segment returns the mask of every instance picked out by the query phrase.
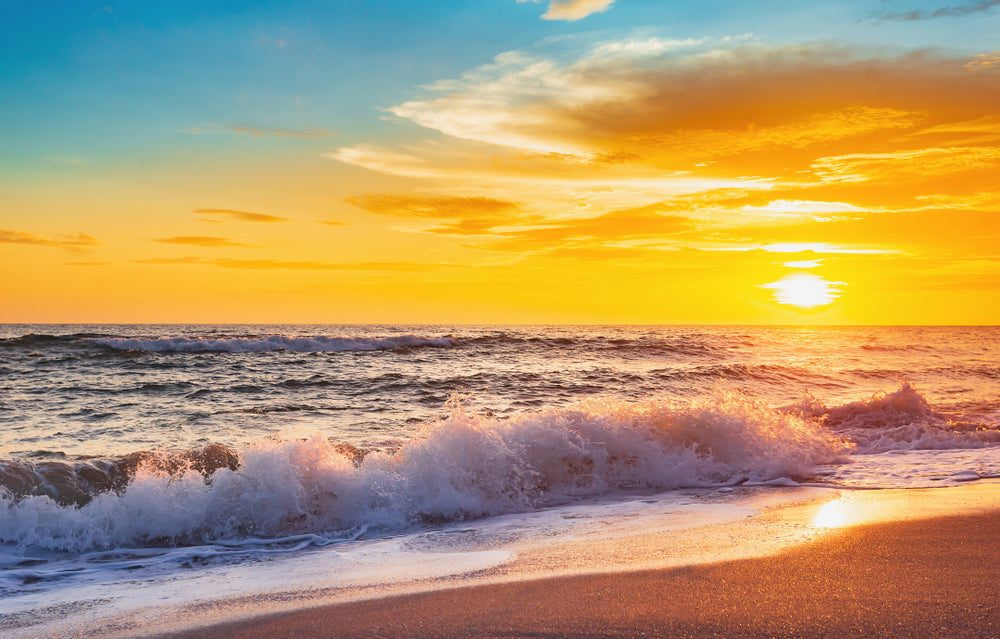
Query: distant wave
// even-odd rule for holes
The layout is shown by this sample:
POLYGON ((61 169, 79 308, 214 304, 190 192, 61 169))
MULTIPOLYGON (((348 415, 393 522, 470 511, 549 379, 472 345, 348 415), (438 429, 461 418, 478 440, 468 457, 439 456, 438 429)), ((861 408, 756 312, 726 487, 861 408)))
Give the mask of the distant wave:
POLYGON ((332 352, 394 350, 417 347, 434 347, 447 348, 455 345, 457 340, 451 336, 433 338, 408 335, 380 338, 360 338, 323 336, 307 337, 294 337, 278 335, 256 338, 199 338, 177 337, 145 338, 87 338, 89 342, 122 351, 169 352, 229 352, 233 353, 277 351, 310 352, 332 352))
MULTIPOLYGON (((394 530, 430 522, 443 522, 527 510, 570 498, 603 494, 623 489, 701 487, 808 477, 817 465, 845 460, 851 446, 821 426, 799 416, 778 411, 739 394, 722 394, 690 402, 656 399, 634 402, 592 398, 570 407, 523 414, 504 420, 469 413, 459 405, 443 420, 426 425, 418 436, 394 451, 364 451, 334 444, 319 434, 307 440, 262 439, 238 452, 238 465, 224 447, 197 454, 152 457, 120 472, 122 480, 77 506, 70 498, 60 505, 42 485, 0 490, 0 541, 70 551, 149 544, 168 545, 257 536, 269 537, 348 530, 363 526, 394 530)), ((44 467, 79 476, 82 466, 59 462, 18 462, 29 475, 44 467)))

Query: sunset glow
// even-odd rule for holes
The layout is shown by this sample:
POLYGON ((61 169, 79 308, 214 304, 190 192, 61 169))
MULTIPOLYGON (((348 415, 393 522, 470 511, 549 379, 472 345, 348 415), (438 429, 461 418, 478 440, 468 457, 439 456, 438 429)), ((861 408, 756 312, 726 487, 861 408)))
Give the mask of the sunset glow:
POLYGON ((213 10, 192 5, 66 6, 55 21, 49 9, 24 4, 3 21, 5 88, 0 108, 0 276, 5 284, 2 322, 759 323, 994 324, 1000 317, 1000 221, 1000 77, 995 38, 1000 13, 984 2, 950 14, 931 2, 769 2, 766 6, 582 1, 544 3, 509 0, 484 8, 448 3, 353 6, 348 22, 338 9, 265 2, 213 10))

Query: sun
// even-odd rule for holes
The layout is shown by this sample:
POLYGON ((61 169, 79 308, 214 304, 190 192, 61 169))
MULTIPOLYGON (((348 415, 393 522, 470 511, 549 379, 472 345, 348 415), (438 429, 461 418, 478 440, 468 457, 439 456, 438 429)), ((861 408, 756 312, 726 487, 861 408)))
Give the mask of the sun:
POLYGON ((832 282, 813 274, 798 273, 786 276, 780 280, 766 284, 760 286, 774 290, 773 298, 780 304, 790 305, 802 308, 812 308, 826 305, 831 303, 841 295, 840 287, 846 284, 842 282, 832 282))

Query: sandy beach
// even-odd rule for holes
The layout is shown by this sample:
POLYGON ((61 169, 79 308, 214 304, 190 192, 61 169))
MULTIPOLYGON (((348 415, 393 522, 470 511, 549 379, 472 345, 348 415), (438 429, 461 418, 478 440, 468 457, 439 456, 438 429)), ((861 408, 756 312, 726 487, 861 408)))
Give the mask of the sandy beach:
POLYGON ((546 579, 457 589, 330 606, 196 629, 173 637, 225 638, 336 637, 644 637, 1000 637, 1000 602, 997 598, 1000 567, 996 547, 1000 531, 1000 511, 986 514, 858 526, 833 532, 817 541, 774 556, 683 568, 546 579))

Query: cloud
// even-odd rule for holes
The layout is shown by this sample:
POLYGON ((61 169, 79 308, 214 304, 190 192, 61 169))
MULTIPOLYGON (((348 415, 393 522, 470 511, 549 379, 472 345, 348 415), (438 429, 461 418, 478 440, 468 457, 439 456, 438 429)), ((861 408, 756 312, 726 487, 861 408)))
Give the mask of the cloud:
POLYGON ((1000 147, 955 147, 951 148, 931 148, 885 153, 862 153, 820 158, 813 163, 813 171, 824 181, 855 182, 905 176, 939 176, 943 174, 980 169, 995 170, 1000 164, 1000 147))
POLYGON ((750 214, 798 216, 822 213, 858 213, 864 210, 852 204, 840 202, 811 201, 778 199, 761 206, 746 206, 741 209, 742 212, 750 214))
MULTIPOLYGON (((647 36, 599 42, 590 34, 545 41, 534 48, 500 54, 491 63, 425 87, 423 96, 388 109, 394 116, 425 127, 426 138, 391 147, 362 143, 336 150, 330 157, 377 171, 435 180, 429 188, 447 184, 454 195, 503 194, 500 199, 425 195, 357 195, 347 201, 372 213, 406 220, 410 230, 450 237, 463 248, 478 248, 517 260, 556 258, 660 264, 667 251, 687 250, 708 265, 713 260, 754 263, 773 270, 775 256, 804 268, 829 254, 839 269, 862 260, 900 260, 935 252, 957 229, 921 212, 934 208, 952 213, 974 205, 983 213, 996 210, 996 178, 1000 165, 1000 65, 969 65, 969 58, 929 50, 907 51, 816 44, 766 45, 746 37, 680 40, 647 36)), ((976 220, 962 227, 990 230, 996 222, 976 220)), ((952 244, 972 246, 966 237, 952 244)))
MULTIPOLYGON (((543 19, 550 20, 576 21, 598 12, 602 12, 610 8, 615 0, 551 0, 547 12, 541 16, 543 19)), ((518 0, 520 4, 529 0, 518 0)), ((540 0, 530 0, 536 3, 540 0)))
POLYGON ((589 177, 615 184, 672 171, 675 179, 685 174, 748 177, 778 170, 787 175, 808 168, 814 158, 877 148, 897 137, 923 128, 995 114, 1000 97, 1000 75, 995 68, 967 69, 968 59, 921 51, 887 57, 865 49, 815 45, 766 45, 742 38, 682 40, 646 38, 594 43, 570 53, 515 51, 499 54, 491 63, 426 87, 431 96, 390 107, 390 113, 446 136, 442 140, 392 149, 363 144, 339 149, 330 157, 367 168, 419 177, 503 175, 513 180, 539 174, 558 179, 589 177))
MULTIPOLYGON (((195 209, 193 213, 204 216, 208 218, 225 218, 238 221, 263 223, 284 222, 290 221, 286 218, 265 214, 245 211, 224 209, 195 209)), ((203 221, 221 221, 217 219, 203 219, 203 221)))
POLYGON ((162 243, 184 245, 207 247, 251 247, 251 245, 235 242, 225 238, 205 236, 176 236, 172 237, 155 239, 153 241, 162 243))
POLYGON ((768 244, 718 245, 706 245, 695 247, 700 250, 709 251, 745 252, 754 251, 762 251, 770 253, 780 253, 791 254, 800 253, 833 254, 876 255, 899 253, 896 249, 858 245, 838 245, 822 242, 781 242, 768 244))
POLYGON ((529 224, 541 220, 542 216, 525 214, 519 203, 482 196, 433 196, 402 194, 367 194, 348 197, 346 201, 372 213, 413 220, 451 220, 445 224, 424 230, 434 234, 467 236, 488 235, 497 227, 508 227, 529 224))
POLYGON ((494 233, 503 238, 491 247, 498 250, 531 251, 565 248, 606 248, 611 244, 625 241, 646 240, 662 243, 671 235, 691 230, 697 226, 696 221, 684 216, 661 213, 665 205, 659 204, 614 211, 593 217, 546 221, 529 228, 505 230, 494 233))
POLYGON ((696 176, 687 171, 670 171, 640 163, 622 161, 610 164, 608 158, 632 156, 605 154, 596 154, 590 157, 530 153, 519 150, 460 140, 449 140, 447 144, 428 142, 409 146, 401 150, 365 144, 338 149, 326 157, 378 172, 419 178, 442 179, 467 183, 499 183, 507 187, 518 184, 537 189, 606 189, 610 188, 635 189, 663 196, 726 188, 765 189, 771 187, 767 182, 756 177, 734 177, 696 176))
POLYGON ((206 123, 206 124, 180 131, 182 133, 197 135, 206 134, 223 133, 263 138, 319 139, 335 135, 330 129, 309 127, 301 130, 259 127, 243 123, 230 124, 206 123))
POLYGON ((424 196, 385 194, 368 194, 348 197, 346 201, 367 211, 374 213, 399 217, 441 219, 467 219, 471 218, 515 216, 521 212, 518 203, 479 196, 469 197, 445 196, 424 196))
POLYGON ((656 254, 663 254, 665 249, 661 248, 637 247, 597 246, 593 247, 574 247, 554 249, 545 254, 549 257, 588 261, 617 261, 637 259, 647 259, 656 254))
POLYGON ((112 264, 112 262, 99 262, 90 261, 86 262, 67 262, 63 263, 64 266, 83 267, 94 267, 107 266, 112 264))
POLYGON ((958 145, 979 144, 1000 141, 1000 114, 993 114, 969 120, 950 122, 930 127, 914 132, 910 136, 935 136, 939 139, 946 140, 952 145, 958 145))
POLYGON ((935 10, 916 10, 897 12, 885 12, 873 14, 872 19, 880 21, 911 21, 924 20, 948 17, 960 17, 987 11, 996 6, 1000 5, 1000 0, 982 0, 960 5, 942 7, 935 10))
POLYGON ((233 269, 260 270, 331 270, 411 272, 421 272, 440 267, 456 266, 449 264, 431 264, 407 262, 371 262, 337 263, 303 260, 288 260, 260 259, 250 260, 219 258, 212 259, 193 257, 181 257, 177 258, 150 258, 132 261, 135 263, 153 265, 205 265, 233 269))
POLYGON ((95 237, 82 233, 64 235, 44 236, 26 232, 6 229, 0 229, 0 244, 17 244, 56 247, 71 251, 77 251, 101 244, 95 237))
POLYGON ((994 52, 979 54, 966 63, 966 68, 970 70, 987 69, 994 68, 1000 66, 1000 51, 992 51, 994 52))

